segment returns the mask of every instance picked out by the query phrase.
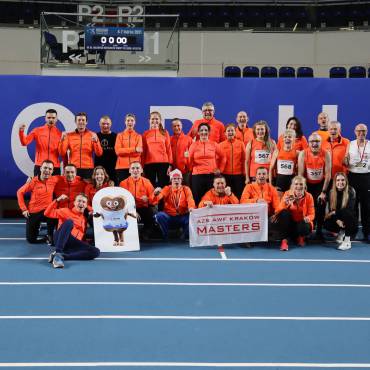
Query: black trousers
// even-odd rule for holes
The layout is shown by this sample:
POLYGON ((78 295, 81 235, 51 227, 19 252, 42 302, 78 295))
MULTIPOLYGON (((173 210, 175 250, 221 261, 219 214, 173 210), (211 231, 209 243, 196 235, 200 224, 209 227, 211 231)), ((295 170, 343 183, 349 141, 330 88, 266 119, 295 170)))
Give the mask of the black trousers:
POLYGON ((93 172, 93 169, 86 169, 78 168, 77 171, 77 175, 81 177, 82 179, 91 180, 93 172))
POLYGON ((47 234, 51 240, 52 239, 54 230, 57 224, 57 220, 55 219, 44 216, 44 210, 36 213, 30 213, 30 214, 26 221, 26 238, 29 243, 33 244, 37 243, 41 243, 45 242, 41 239, 38 239, 39 234, 39 230, 41 222, 47 222, 47 234))
POLYGON ((357 219, 358 217, 358 205, 360 205, 361 218, 362 230, 365 237, 367 237, 370 233, 369 207, 370 195, 369 197, 370 185, 370 174, 361 174, 353 173, 349 172, 348 177, 350 185, 355 189, 356 195, 356 205, 357 219))
MULTIPOLYGON (((40 170, 41 166, 35 165, 34 168, 34 176, 38 176, 40 174, 40 170)), ((53 175, 59 175, 61 174, 60 169, 60 167, 54 167, 53 171, 53 175)))
POLYGON ((297 222, 293 220, 291 212, 285 209, 278 214, 276 222, 270 224, 272 231, 274 235, 279 235, 281 239, 286 239, 290 237, 296 238, 299 236, 306 236, 310 234, 312 230, 311 229, 311 224, 306 222, 302 221, 297 222))
POLYGON ((145 164, 144 169, 145 177, 149 179, 154 187, 159 187, 163 188, 165 186, 169 184, 169 176, 167 175, 167 171, 169 167, 169 163, 152 163, 150 164, 145 164))
POLYGON ((118 184, 118 186, 121 182, 122 181, 126 179, 130 176, 129 169, 116 169, 116 176, 118 184))
POLYGON ((144 225, 144 232, 149 232, 153 229, 154 221, 154 215, 152 207, 144 207, 140 208, 136 208, 136 210, 139 215, 141 220, 144 225))
POLYGON ((322 180, 322 182, 315 184, 313 184, 307 183, 307 190, 313 197, 315 210, 315 214, 316 232, 321 233, 324 221, 325 213, 326 202, 319 202, 318 197, 322 191, 324 182, 322 180))
POLYGON ((213 187, 213 183, 214 175, 212 174, 201 174, 197 175, 192 175, 191 178, 191 187, 196 206, 198 206, 199 203, 204 194, 213 187))
POLYGON ((227 186, 230 186, 232 191, 236 197, 240 200, 243 191, 245 186, 245 176, 243 175, 222 175, 224 176, 226 180, 227 186))
POLYGON ((341 220, 344 223, 345 227, 344 231, 346 236, 350 236, 351 238, 355 238, 358 228, 358 222, 356 216, 351 212, 346 209, 342 209, 338 212, 325 220, 324 224, 324 228, 330 231, 335 232, 339 232, 340 228, 336 222, 337 220, 341 220))

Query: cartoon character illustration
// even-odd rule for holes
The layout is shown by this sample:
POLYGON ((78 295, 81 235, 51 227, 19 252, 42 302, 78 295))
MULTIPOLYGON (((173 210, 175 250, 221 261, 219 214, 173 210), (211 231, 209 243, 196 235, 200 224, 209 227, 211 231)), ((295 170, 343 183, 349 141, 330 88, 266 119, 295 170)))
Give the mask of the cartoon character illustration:
POLYGON ((113 246, 124 246, 124 237, 123 233, 128 227, 127 217, 130 216, 136 218, 136 214, 129 213, 126 207, 126 199, 122 196, 106 196, 101 199, 100 204, 102 209, 100 213, 95 213, 93 217, 102 217, 103 223, 103 227, 107 232, 112 232, 114 237, 113 246))

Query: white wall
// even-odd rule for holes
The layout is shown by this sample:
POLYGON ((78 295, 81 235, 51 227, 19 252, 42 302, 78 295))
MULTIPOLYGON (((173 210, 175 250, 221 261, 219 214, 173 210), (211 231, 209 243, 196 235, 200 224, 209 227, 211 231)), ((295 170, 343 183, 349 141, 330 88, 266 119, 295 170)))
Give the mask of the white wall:
MULTIPOLYGON (((240 31, 236 32, 232 31, 218 32, 182 31, 180 35, 180 63, 179 76, 206 76, 213 77, 222 76, 223 65, 255 65, 260 66, 269 65, 312 66, 315 71, 315 76, 327 77, 329 68, 335 65, 351 66, 356 65, 370 66, 370 32, 352 31, 304 33, 255 33, 240 31)), ((40 74, 39 57, 40 29, 0 28, 0 74, 40 74)))

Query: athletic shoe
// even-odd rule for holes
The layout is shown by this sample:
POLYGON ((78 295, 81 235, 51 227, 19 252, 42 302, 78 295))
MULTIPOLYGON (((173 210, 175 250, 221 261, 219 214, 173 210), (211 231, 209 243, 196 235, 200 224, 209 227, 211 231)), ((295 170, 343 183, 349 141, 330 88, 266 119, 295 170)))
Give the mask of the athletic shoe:
POLYGON ((63 268, 64 266, 64 260, 63 256, 60 253, 56 253, 53 260, 53 267, 56 268, 63 268))
POLYGON ((298 236, 297 241, 297 245, 301 247, 305 246, 305 240, 303 236, 298 236))
POLYGON ((283 239, 281 242, 280 250, 283 251, 288 251, 288 243, 287 239, 283 239))
POLYGON ((48 261, 48 263, 53 263, 54 258, 56 254, 56 251, 52 252, 49 256, 48 261))
POLYGON ((345 235, 345 233, 343 229, 340 229, 340 230, 336 238, 336 242, 339 244, 343 242, 345 235))
POLYGON ((337 249, 340 250, 347 250, 351 249, 351 244, 350 237, 345 237, 343 241, 340 244, 337 249))

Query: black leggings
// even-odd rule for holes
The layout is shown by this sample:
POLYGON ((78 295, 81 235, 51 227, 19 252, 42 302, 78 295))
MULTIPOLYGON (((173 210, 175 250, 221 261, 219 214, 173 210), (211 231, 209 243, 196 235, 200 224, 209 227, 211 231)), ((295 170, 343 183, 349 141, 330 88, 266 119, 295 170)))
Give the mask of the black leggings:
POLYGON ((324 228, 330 231, 335 232, 339 232, 340 228, 336 222, 337 220, 341 220, 344 224, 345 228, 344 229, 346 236, 351 236, 349 237, 353 238, 357 235, 358 225, 357 218, 351 212, 346 209, 341 209, 333 215, 325 220, 324 224, 324 228))
POLYGON ((232 191, 236 197, 240 200, 243 191, 245 186, 245 176, 243 175, 222 175, 224 176, 226 180, 227 186, 230 186, 232 191))
POLYGON ((198 206, 199 203, 204 194, 213 187, 213 184, 214 174, 200 174, 198 175, 192 175, 191 180, 191 187, 196 206, 198 206))
POLYGON ((169 163, 153 163, 149 164, 146 164, 144 167, 145 177, 149 179, 154 187, 158 186, 162 188, 167 185, 169 184, 169 177, 167 173, 169 167, 169 163))
POLYGON ((125 180, 126 179, 130 176, 129 169, 116 169, 116 176, 118 184, 119 185, 121 181, 125 180))
POLYGON ((323 182, 319 182, 321 183, 313 184, 307 183, 307 192, 309 192, 312 196, 314 201, 315 213, 316 232, 321 234, 324 221, 325 214, 326 202, 319 202, 318 197, 322 191, 323 187, 323 182))
POLYGON ((27 219, 26 224, 26 238, 28 242, 32 244, 45 242, 43 240, 38 238, 39 234, 39 230, 41 222, 47 222, 47 234, 51 240, 52 239, 53 233, 55 228, 57 224, 57 220, 44 216, 44 210, 37 213, 31 213, 27 219))
POLYGON ((278 214, 276 222, 271 223, 271 227, 273 232, 279 234, 282 239, 286 239, 289 237, 308 236, 311 232, 311 224, 303 221, 297 221, 299 222, 293 220, 291 212, 285 209, 278 214))

